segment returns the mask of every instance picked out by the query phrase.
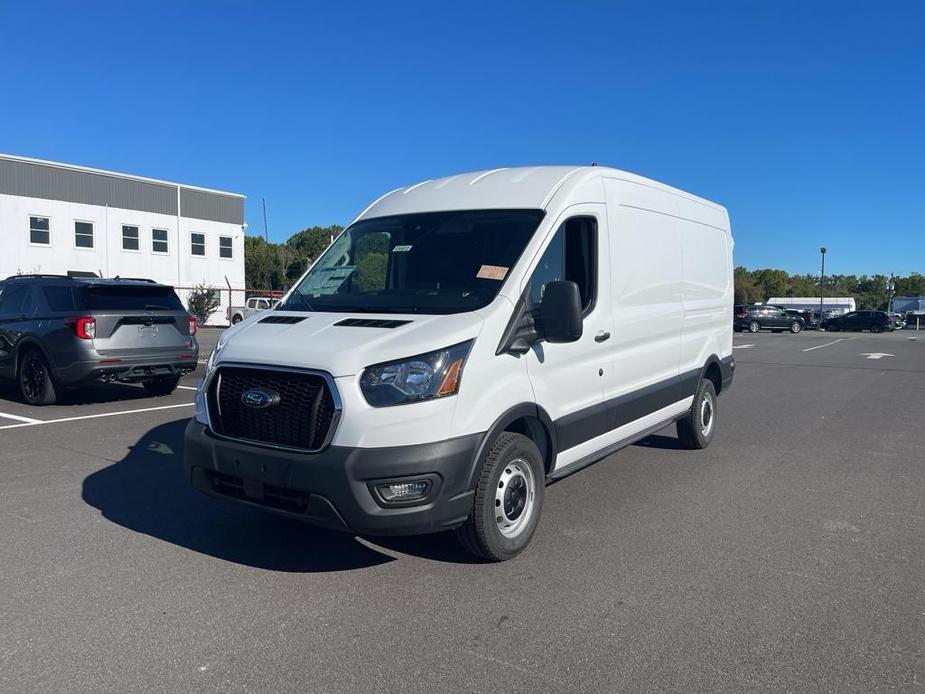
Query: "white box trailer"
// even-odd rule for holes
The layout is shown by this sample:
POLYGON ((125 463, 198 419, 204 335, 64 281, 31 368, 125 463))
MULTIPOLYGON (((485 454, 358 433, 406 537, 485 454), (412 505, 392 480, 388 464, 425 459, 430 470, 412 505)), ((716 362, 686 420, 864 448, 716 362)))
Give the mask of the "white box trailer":
POLYGON ((852 312, 856 310, 856 303, 854 297, 824 297, 821 301, 819 297, 772 297, 765 302, 767 305, 773 305, 803 310, 818 311, 822 304, 826 312, 831 311, 841 314, 852 312))

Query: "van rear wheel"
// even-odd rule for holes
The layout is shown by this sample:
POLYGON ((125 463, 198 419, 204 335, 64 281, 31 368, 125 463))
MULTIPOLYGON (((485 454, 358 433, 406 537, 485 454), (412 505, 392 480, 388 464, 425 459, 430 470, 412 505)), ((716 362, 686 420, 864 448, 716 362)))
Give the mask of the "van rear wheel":
POLYGON ((714 384, 708 379, 704 378, 701 381, 693 401, 690 412, 683 418, 677 421, 676 428, 679 441, 686 449, 704 449, 709 445, 715 432, 717 411, 716 404, 717 398, 714 384))
POLYGON ((469 552, 488 561, 504 561, 514 557, 527 547, 538 525, 545 489, 545 473, 540 451, 528 437, 509 432, 502 432, 491 445, 482 467, 476 488, 472 511, 464 525, 456 531, 464 548, 469 552))

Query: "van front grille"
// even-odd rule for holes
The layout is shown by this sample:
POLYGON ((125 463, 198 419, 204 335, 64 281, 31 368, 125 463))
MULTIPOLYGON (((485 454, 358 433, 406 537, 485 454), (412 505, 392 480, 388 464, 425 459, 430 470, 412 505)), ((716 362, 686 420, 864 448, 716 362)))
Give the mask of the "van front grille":
POLYGON ((320 450, 327 443, 337 413, 334 397, 324 377, 314 373, 231 366, 219 367, 211 382, 208 393, 211 424, 213 431, 220 436, 281 447, 312 451, 320 450), (245 403, 244 393, 250 394, 250 404, 245 403))

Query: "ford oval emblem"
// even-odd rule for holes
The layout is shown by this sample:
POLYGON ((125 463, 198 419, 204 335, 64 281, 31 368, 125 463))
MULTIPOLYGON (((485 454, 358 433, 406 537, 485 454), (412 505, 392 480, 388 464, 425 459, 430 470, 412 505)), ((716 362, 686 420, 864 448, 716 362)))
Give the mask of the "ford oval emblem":
POLYGON ((252 389, 244 392, 241 396, 242 403, 249 408, 261 410, 266 409, 278 403, 280 398, 278 394, 259 389, 252 389))

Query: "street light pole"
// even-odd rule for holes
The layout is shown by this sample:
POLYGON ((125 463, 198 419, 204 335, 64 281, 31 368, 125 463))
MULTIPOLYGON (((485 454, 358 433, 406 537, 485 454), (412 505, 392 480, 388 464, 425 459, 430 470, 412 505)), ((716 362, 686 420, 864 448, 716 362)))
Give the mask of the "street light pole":
POLYGON ((265 237, 265 253, 267 266, 266 271, 267 292, 271 292, 272 289, 271 284, 270 249, 269 250, 268 232, 266 208, 265 198, 262 198, 263 214, 265 237))
POLYGON ((820 289, 820 313, 819 322, 820 328, 824 317, 824 290, 825 268, 825 255, 827 251, 826 247, 820 247, 821 257, 821 266, 820 289))

